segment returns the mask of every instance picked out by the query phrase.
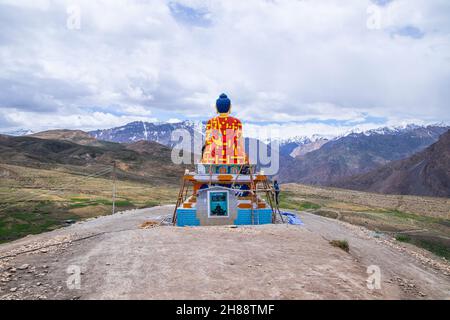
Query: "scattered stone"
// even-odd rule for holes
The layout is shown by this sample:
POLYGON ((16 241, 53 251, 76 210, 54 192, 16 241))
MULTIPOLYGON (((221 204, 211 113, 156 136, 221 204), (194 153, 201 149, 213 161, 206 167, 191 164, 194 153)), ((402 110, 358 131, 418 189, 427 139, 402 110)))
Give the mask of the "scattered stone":
POLYGON ((43 283, 40 282, 36 283, 36 286, 41 286, 42 284, 43 283))
POLYGON ((10 292, 16 292, 17 291, 17 287, 14 287, 10 289, 10 292))
POLYGON ((30 265, 28 264, 24 264, 20 266, 16 269, 20 270, 24 270, 28 269, 30 265))
POLYGON ((424 297, 427 295, 425 293, 421 292, 419 292, 420 297, 421 296, 424 297))

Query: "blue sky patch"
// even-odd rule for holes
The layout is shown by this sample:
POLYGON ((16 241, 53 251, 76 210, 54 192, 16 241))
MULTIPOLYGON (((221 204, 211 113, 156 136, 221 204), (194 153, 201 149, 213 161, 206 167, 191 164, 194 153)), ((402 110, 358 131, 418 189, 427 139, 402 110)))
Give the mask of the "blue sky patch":
POLYGON ((424 37, 425 33, 421 30, 415 26, 409 25, 410 26, 406 26, 394 29, 391 33, 391 35, 395 36, 396 35, 405 37, 409 37, 415 39, 420 39, 424 37))
POLYGON ((211 21, 209 18, 209 12, 205 9, 194 8, 187 6, 181 4, 177 2, 170 2, 168 5, 170 9, 172 16, 179 22, 186 25, 202 27, 207 27, 211 25, 211 21))

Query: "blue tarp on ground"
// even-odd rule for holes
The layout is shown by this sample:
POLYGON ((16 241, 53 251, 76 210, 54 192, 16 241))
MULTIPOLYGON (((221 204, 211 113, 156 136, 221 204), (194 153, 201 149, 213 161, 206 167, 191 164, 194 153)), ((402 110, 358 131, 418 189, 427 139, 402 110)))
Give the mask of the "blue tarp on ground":
POLYGON ((297 215, 296 215, 292 213, 286 212, 282 212, 282 215, 288 218, 288 224, 297 225, 304 225, 304 224, 297 215))

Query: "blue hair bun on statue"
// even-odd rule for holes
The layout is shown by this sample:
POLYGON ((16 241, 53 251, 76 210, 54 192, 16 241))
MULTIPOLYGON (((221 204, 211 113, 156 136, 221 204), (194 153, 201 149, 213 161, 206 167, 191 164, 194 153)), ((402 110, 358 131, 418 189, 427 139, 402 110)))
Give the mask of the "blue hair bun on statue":
POLYGON ((216 106, 219 113, 227 113, 230 111, 231 103, 230 99, 228 98, 226 94, 221 94, 219 98, 216 102, 216 106))

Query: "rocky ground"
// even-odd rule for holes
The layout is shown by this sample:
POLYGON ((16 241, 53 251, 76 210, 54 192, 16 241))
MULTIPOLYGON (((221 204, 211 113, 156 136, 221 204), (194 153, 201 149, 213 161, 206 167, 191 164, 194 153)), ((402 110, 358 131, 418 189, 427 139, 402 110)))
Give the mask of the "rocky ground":
POLYGON ((168 206, 149 209, 137 210, 90 220, 48 233, 28 237, 0 246, 0 299, 329 299, 450 299, 450 263, 414 246, 399 243, 387 236, 374 233, 364 228, 303 212, 298 214, 306 225, 296 226, 279 224, 266 226, 178 228, 161 224, 171 214, 173 207, 168 206), (378 267, 381 273, 381 288, 371 290, 367 285, 369 265, 378 267), (330 240, 348 240, 350 252, 330 245, 330 240))

